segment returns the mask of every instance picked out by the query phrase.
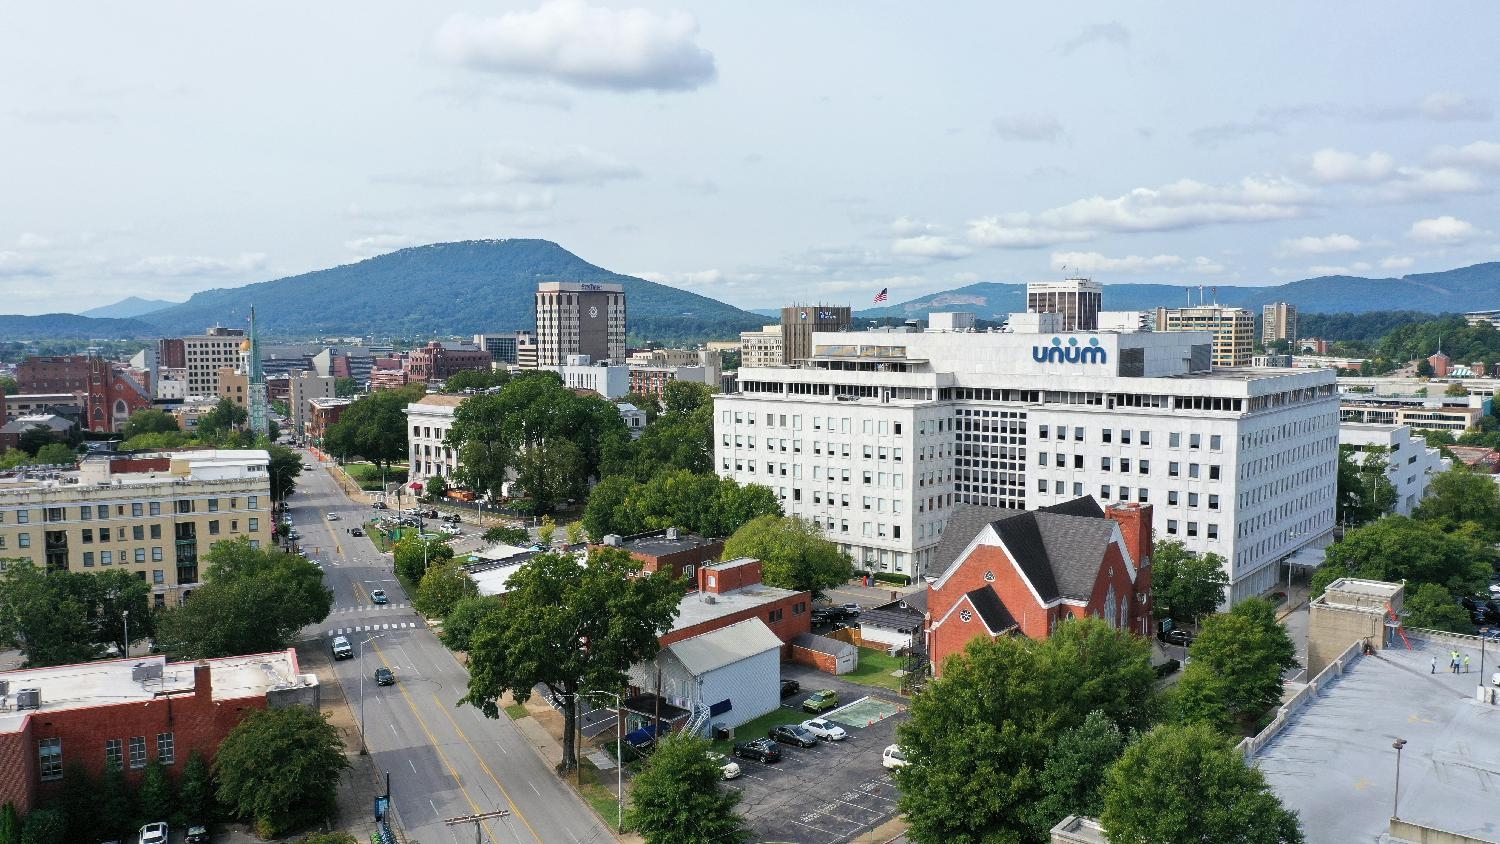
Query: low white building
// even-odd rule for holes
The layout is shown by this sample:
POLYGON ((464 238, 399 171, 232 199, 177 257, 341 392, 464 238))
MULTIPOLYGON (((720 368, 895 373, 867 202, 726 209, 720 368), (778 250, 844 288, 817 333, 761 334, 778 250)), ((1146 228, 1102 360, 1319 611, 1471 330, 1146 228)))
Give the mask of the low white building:
POLYGON ((612 401, 621 398, 630 392, 630 367, 626 365, 613 365, 593 362, 589 355, 569 355, 564 365, 547 368, 561 375, 565 387, 572 389, 584 389, 591 390, 612 401))
POLYGON ((632 439, 639 438, 644 431, 647 424, 647 412, 628 402, 616 402, 616 407, 632 439))
POLYGON ((644 692, 654 692, 667 702, 692 714, 686 723, 704 733, 713 725, 736 727, 774 710, 780 705, 780 675, 782 642, 759 617, 747 620, 670 644, 661 649, 653 661, 632 667, 629 673, 631 686, 644 692))
POLYGON ((1443 470, 1443 459, 1439 449, 1428 447, 1424 438, 1413 436, 1410 426, 1350 423, 1345 422, 1339 425, 1339 442, 1341 446, 1352 446, 1355 450, 1354 458, 1361 462, 1373 453, 1379 453, 1388 463, 1386 475, 1397 493, 1392 513, 1408 517, 1427 493, 1430 475, 1443 470))

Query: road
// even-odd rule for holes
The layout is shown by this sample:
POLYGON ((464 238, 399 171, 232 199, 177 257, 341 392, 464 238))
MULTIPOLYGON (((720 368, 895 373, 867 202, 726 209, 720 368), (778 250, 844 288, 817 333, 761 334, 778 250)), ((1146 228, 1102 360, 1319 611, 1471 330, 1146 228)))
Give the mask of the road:
MULTIPOLYGON (((347 535, 347 529, 361 524, 370 510, 350 500, 323 468, 303 472, 289 504, 304 552, 324 565, 326 581, 335 593, 334 609, 326 621, 303 632, 326 642, 342 632, 354 646, 355 658, 336 662, 335 669, 358 716, 362 710, 365 741, 380 770, 390 773, 392 800, 408 841, 429 844, 475 840, 473 824, 449 829, 443 819, 505 809, 510 816, 482 822, 488 840, 502 844, 589 844, 613 840, 613 836, 537 754, 507 718, 488 719, 471 706, 454 706, 467 689, 468 673, 422 623, 393 573, 390 556, 377 553, 368 539, 347 535), (376 687, 372 674, 383 665, 398 677, 395 686, 376 687), (369 593, 384 588, 390 603, 373 606, 369 593)), ((304 464, 316 462, 304 452, 304 464)))

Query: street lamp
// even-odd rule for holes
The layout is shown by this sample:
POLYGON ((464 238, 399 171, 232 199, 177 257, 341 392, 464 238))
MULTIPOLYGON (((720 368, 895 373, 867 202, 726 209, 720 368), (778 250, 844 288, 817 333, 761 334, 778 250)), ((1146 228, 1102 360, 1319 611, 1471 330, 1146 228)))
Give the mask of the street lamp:
POLYGON ((1401 752, 1407 742, 1402 738, 1398 738, 1392 743, 1392 747, 1396 750, 1396 766, 1395 787, 1393 795, 1393 810, 1392 815, 1393 819, 1399 819, 1399 785, 1401 752))
POLYGON ((368 750, 366 745, 365 736, 364 702, 365 698, 364 689, 366 669, 363 660, 364 646, 384 636, 384 634, 378 634, 367 639, 360 643, 360 662, 359 725, 359 730, 361 742, 360 755, 368 755, 368 750))
MULTIPOLYGON (((128 659, 130 655, 129 651, 130 645, 130 640, 128 634, 128 623, 129 609, 121 611, 123 627, 123 639, 124 645, 123 656, 128 659)), ((1483 657, 1481 663, 1481 677, 1483 672, 1483 657)))
POLYGON ((617 723, 617 799, 618 803, 617 820, 617 832, 623 833, 623 710, 621 694, 605 691, 587 691, 582 693, 584 696, 593 695, 603 695, 613 697, 616 703, 615 716, 617 723))

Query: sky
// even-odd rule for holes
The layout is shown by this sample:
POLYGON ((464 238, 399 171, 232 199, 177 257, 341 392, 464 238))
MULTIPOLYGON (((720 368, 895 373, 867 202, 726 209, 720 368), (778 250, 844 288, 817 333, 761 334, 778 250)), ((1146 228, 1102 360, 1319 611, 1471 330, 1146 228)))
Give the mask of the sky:
POLYGON ((599 266, 692 290, 749 309, 818 302, 866 307, 883 287, 893 303, 979 281, 1021 282, 1084 274, 1101 281, 1257 286, 1335 273, 1388 277, 1500 260, 1500 85, 1500 3, 1159 3, 633 2, 582 0, 456 3, 304 2, 9 3, 0 8, 0 314, 79 311, 130 296, 167 299, 345 264, 411 245, 478 238, 547 238, 599 266))

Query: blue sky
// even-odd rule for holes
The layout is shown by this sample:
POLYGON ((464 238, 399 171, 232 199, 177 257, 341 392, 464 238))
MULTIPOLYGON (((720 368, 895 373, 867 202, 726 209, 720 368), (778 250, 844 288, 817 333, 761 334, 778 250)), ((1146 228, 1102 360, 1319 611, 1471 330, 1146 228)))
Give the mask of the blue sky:
POLYGON ((1268 284, 1331 272, 1388 277, 1500 259, 1495 189, 1500 183, 1500 62, 1492 45, 1500 3, 1223 3, 688 3, 523 3, 162 3, 8 4, 0 24, 0 313, 76 311, 132 295, 180 300, 198 289, 231 286, 342 264, 408 245, 472 238, 537 237, 554 240, 591 262, 755 308, 816 299, 864 307, 885 286, 894 302, 980 280, 1027 281, 1083 272, 1105 282, 1268 284))

